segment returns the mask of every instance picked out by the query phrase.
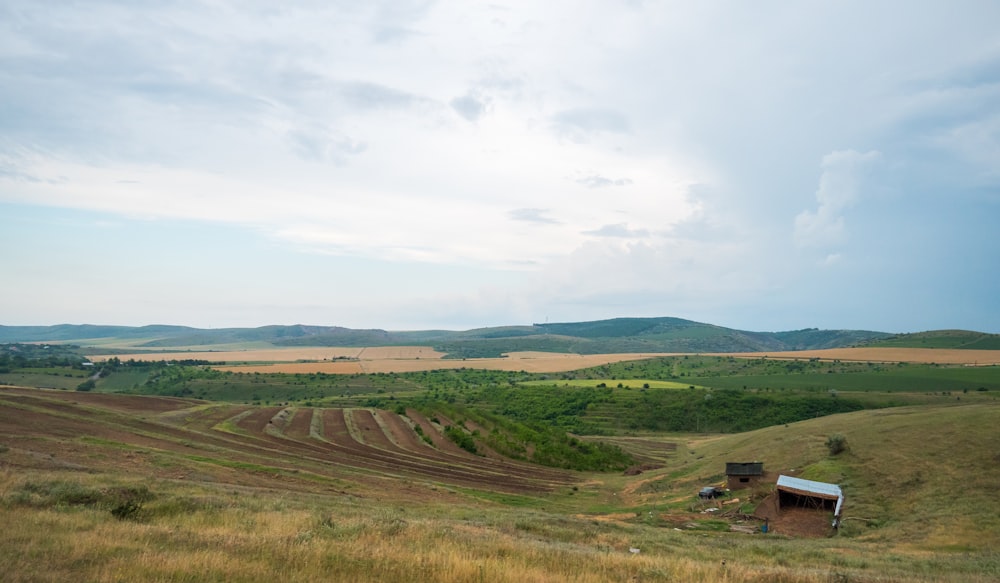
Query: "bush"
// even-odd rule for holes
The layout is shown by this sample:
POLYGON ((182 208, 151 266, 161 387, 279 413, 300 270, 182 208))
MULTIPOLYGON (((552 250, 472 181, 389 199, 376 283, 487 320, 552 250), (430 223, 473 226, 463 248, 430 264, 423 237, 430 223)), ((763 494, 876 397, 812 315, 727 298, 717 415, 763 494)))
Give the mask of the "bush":
POLYGON ((142 509, 142 503, 135 500, 126 500, 113 507, 110 511, 113 516, 119 520, 137 520, 142 509))
POLYGON ((452 425, 445 427, 444 434, 452 441, 461 448, 473 454, 478 454, 478 452, 474 439, 462 429, 454 425, 452 425))
POLYGON ((844 452, 847 448, 847 438, 841 434, 834 434, 829 436, 826 442, 826 445, 831 455, 836 455, 844 452))

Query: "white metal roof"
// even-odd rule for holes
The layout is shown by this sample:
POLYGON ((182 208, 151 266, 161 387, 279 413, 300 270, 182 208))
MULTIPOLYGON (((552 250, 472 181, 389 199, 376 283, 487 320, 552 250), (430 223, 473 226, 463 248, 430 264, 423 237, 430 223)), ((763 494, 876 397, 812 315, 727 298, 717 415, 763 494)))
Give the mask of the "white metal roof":
POLYGON ((841 489, 838 485, 808 480, 782 475, 780 475, 776 485, 779 490, 783 489, 794 492, 829 499, 837 499, 834 515, 839 518, 844 500, 844 496, 841 489))

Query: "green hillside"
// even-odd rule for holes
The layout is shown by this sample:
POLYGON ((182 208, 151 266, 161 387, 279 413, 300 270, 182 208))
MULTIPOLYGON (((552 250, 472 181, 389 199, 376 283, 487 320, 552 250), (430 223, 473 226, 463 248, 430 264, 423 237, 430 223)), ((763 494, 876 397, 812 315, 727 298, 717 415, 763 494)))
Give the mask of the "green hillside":
POLYGON ((959 349, 1000 350, 1000 334, 990 334, 979 332, 963 330, 938 330, 915 333, 895 335, 887 338, 872 340, 866 345, 880 347, 923 348, 959 349))
POLYGON ((548 323, 519 326, 505 326, 456 331, 439 330, 401 331, 301 325, 247 328, 202 329, 176 326, 153 326, 133 327, 84 325, 34 326, 0 326, 0 342, 49 342, 74 343, 83 346, 107 346, 116 343, 131 350, 167 350, 173 347, 262 346, 366 346, 418 345, 433 347, 455 358, 498 357, 507 352, 524 351, 564 352, 582 354, 655 352, 757 352, 833 348, 873 342, 889 337, 888 333, 857 330, 825 330, 813 329, 779 332, 760 332, 744 331, 677 318, 623 318, 577 323, 548 323))
MULTIPOLYGON (((945 548, 959 552, 975 549, 1000 548, 1000 512, 996 512, 995 491, 1000 475, 1000 434, 994 424, 1000 412, 1000 403, 993 402, 976 405, 911 407, 845 413, 733 435, 721 436, 689 442, 689 450, 649 478, 642 487, 643 499, 651 503, 666 493, 681 493, 723 479, 726 461, 761 460, 767 472, 792 474, 803 478, 839 484, 845 495, 846 520, 842 534, 874 542, 901 542, 921 548, 945 548), (832 457, 824 443, 834 432, 846 436, 849 451, 832 457)), ((628 445, 628 439, 610 441, 628 445)))

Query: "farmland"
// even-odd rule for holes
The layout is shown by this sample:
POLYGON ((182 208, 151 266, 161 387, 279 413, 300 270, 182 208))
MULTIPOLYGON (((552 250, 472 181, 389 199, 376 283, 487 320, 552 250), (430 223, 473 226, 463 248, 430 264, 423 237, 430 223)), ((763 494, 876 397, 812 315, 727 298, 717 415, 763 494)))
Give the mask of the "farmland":
MULTIPOLYGON (((946 365, 942 354, 928 364, 813 357, 678 355, 639 359, 600 358, 588 366, 551 371, 456 368, 362 374, 232 372, 182 351, 184 364, 109 356, 86 371, 71 363, 9 361, 0 381, 67 379, 63 390, 0 386, 0 517, 25 527, 0 534, 0 566, 11 581, 205 580, 256 581, 281 577, 303 580, 524 581, 688 580, 693 581, 992 581, 1000 571, 1000 522, 990 490, 999 478, 1000 435, 994 430, 1000 395, 1000 366, 946 365), (734 493, 732 506, 698 501, 697 488, 720 482, 726 460, 763 460, 771 477, 779 472, 842 485, 849 499, 843 528, 813 539, 789 536, 792 530, 753 535, 759 521, 750 515, 766 490, 734 493), (833 432, 847 436, 847 452, 833 457, 823 443, 833 432), (954 482, 968 486, 961 497, 947 495, 954 482)), ((391 352, 323 348, 291 366, 357 362, 369 356, 410 362, 469 363, 390 346, 391 352)))
MULTIPOLYGON (((154 353, 91 354, 96 362, 117 356, 120 360, 159 361, 190 359, 213 362, 221 370, 236 372, 306 374, 310 373, 349 374, 394 373, 467 368, 545 373, 569 371, 611 363, 678 355, 659 353, 635 353, 586 355, 539 352, 511 352, 500 358, 442 359, 443 354, 424 347, 391 347, 339 348, 297 347, 280 349, 233 351, 197 351, 154 353)), ((764 357, 776 359, 797 360, 819 359, 864 362, 891 362, 953 364, 980 366, 1000 364, 1000 351, 977 350, 871 347, 771 353, 720 353, 715 355, 752 359, 764 357)))

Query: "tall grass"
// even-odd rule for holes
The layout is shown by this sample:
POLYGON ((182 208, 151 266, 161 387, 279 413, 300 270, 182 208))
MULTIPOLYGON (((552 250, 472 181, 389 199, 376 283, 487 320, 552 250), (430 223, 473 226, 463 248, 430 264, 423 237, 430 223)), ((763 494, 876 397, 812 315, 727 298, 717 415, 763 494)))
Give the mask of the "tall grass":
MULTIPOLYGON (((7 582, 90 581, 326 581, 501 582, 712 581, 735 582, 766 581, 808 582, 847 581, 990 581, 998 570, 996 554, 916 554, 888 545, 838 539, 808 540, 701 532, 681 532, 634 523, 608 523, 587 518, 484 505, 443 505, 430 500, 422 506, 402 506, 353 498, 306 495, 292 499, 283 493, 159 483, 140 521, 119 521, 99 505, 25 502, 16 497, 28 484, 21 475, 0 471, 0 519, 19 527, 0 530, 0 570, 7 582)), ((136 486, 115 476, 81 476, 75 483, 55 474, 34 476, 32 483, 71 483, 84 492, 136 486)))

